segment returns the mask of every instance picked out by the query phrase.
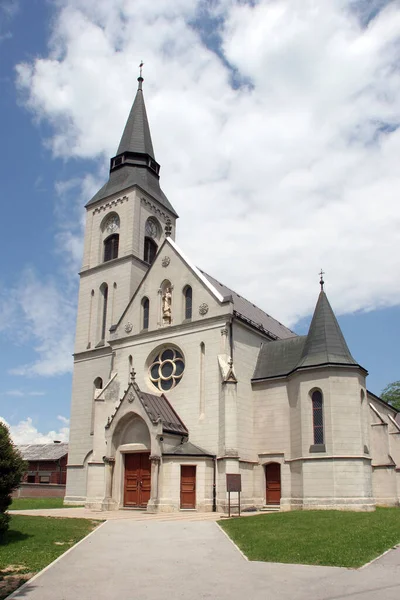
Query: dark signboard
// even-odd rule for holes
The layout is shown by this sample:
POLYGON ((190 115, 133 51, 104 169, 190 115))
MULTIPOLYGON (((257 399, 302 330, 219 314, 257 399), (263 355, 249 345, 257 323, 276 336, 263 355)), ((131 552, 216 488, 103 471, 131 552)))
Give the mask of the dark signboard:
POLYGON ((239 474, 226 474, 227 487, 227 491, 230 492, 241 492, 241 475, 239 474))

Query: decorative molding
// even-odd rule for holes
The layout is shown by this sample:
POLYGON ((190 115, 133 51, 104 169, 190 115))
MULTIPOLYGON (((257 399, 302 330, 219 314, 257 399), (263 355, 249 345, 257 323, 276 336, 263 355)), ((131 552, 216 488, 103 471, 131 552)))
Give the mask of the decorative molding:
POLYGON ((115 457, 111 457, 103 456, 103 462, 106 464, 113 465, 115 462, 115 457))
POLYGON ((158 206, 149 200, 144 197, 141 197, 141 203, 145 205, 148 209, 149 208, 152 213, 158 215, 159 217, 163 217, 164 221, 168 220, 169 215, 158 207, 158 206))
POLYGON ((202 303, 199 307, 199 314, 203 316, 207 314, 209 309, 209 307, 207 303, 202 303))
POLYGON ((108 202, 94 209, 92 214, 100 213, 118 205, 119 204, 121 204, 129 199, 127 195, 122 197, 118 198, 108 202))
POLYGON ((228 329, 229 328, 225 327, 220 330, 221 336, 227 336, 228 334, 228 329))
POLYGON ((130 392, 127 396, 127 399, 129 403, 133 403, 135 398, 134 394, 132 393, 134 392, 130 392))
POLYGON ((132 323, 128 321, 125 326, 124 328, 126 333, 131 333, 131 332, 133 329, 133 325, 132 323))
POLYGON ((166 256, 162 258, 162 267, 166 267, 165 268, 169 266, 170 262, 170 257, 168 256, 166 256))
POLYGON ((160 463, 161 459, 161 456, 155 455, 150 455, 149 460, 152 462, 156 463, 160 463))

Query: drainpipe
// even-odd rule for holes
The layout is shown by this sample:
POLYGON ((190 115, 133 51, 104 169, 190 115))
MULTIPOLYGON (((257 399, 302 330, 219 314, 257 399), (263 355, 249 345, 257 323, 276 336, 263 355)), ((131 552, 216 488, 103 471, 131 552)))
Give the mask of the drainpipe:
POLYGON ((233 319, 231 319, 229 326, 229 335, 230 353, 230 357, 233 361, 233 319))
POLYGON ((212 512, 216 512, 216 460, 217 460, 215 455, 213 458, 213 493, 212 495, 213 497, 212 512))

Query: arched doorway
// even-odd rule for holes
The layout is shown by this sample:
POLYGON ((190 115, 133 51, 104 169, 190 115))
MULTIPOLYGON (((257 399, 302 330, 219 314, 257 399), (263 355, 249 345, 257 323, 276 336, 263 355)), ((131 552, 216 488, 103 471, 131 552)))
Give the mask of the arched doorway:
POLYGON ((270 463, 265 466, 266 492, 266 505, 273 505, 280 504, 281 494, 281 469, 279 463, 270 463))

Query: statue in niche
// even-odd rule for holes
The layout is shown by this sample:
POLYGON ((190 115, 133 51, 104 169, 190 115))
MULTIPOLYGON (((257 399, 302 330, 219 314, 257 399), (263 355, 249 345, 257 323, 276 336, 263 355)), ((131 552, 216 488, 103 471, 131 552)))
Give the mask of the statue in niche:
POLYGON ((167 287, 164 292, 162 298, 162 311, 163 323, 166 324, 171 324, 172 318, 171 303, 172 305, 172 291, 170 287, 167 287))

